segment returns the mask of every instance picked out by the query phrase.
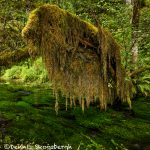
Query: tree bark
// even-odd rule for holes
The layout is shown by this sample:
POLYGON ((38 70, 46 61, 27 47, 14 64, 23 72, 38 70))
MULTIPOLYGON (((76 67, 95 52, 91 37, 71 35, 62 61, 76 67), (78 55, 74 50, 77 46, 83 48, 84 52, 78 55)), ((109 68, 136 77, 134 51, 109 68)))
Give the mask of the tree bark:
POLYGON ((125 0, 123 1, 127 4, 131 4, 131 0, 125 0))
POLYGON ((140 10, 140 0, 132 0, 133 9, 132 20, 132 40, 131 49, 132 59, 131 57, 132 64, 136 64, 138 59, 138 30, 139 26, 140 10))

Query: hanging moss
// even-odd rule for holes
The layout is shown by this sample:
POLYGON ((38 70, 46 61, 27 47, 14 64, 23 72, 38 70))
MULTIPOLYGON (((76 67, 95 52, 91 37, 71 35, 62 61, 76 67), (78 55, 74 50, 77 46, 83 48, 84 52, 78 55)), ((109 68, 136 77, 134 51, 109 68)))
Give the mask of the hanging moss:
MULTIPOLYGON (((33 58, 37 56, 37 55, 41 55, 46 66, 49 75, 49 79, 52 81, 54 92, 55 94, 59 89, 65 94, 67 102, 66 101, 66 106, 68 106, 68 97, 70 100, 70 106, 76 105, 75 101, 79 101, 80 104, 83 110, 90 105, 93 101, 99 101, 100 109, 106 109, 108 103, 112 103, 118 98, 123 101, 127 101, 130 103, 128 88, 128 85, 125 81, 125 74, 121 66, 120 49, 118 45, 113 38, 111 34, 107 31, 101 28, 102 27, 97 28, 91 24, 82 20, 76 16, 65 11, 54 5, 43 5, 35 10, 31 13, 28 21, 22 32, 23 37, 26 41, 29 47, 30 51, 29 51, 33 58)), ((56 105, 58 109, 58 100, 56 105)))

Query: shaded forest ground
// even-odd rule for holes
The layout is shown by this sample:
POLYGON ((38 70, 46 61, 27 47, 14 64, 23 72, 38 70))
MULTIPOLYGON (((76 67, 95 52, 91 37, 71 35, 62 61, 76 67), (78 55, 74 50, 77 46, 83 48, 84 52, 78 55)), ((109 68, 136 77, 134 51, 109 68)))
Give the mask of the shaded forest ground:
POLYGON ((1 146, 4 143, 12 143, 16 144, 27 143, 44 145, 45 144, 55 144, 65 145, 70 144, 73 150, 75 150, 80 146, 80 150, 84 150, 88 146, 94 150, 96 145, 102 146, 104 148, 108 149, 112 148, 113 149, 127 147, 130 149, 146 149, 146 147, 150 148, 148 144, 150 141, 150 100, 145 98, 138 98, 133 101, 133 105, 134 113, 129 112, 126 108, 119 111, 116 111, 110 108, 105 112, 100 112, 99 109, 94 106, 92 106, 87 110, 83 113, 80 107, 73 108, 69 108, 67 112, 65 109, 65 100, 62 96, 59 101, 60 107, 58 115, 57 116, 54 108, 55 104, 55 100, 52 94, 52 90, 47 85, 43 86, 35 87, 30 87, 26 85, 22 85, 8 84, 1 83, 0 86, 0 128, 1 146))

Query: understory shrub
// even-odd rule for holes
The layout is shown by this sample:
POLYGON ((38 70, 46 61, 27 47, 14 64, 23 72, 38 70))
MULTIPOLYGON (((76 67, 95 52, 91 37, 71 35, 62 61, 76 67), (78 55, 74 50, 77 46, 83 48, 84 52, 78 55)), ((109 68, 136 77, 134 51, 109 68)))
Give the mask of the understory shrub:
POLYGON ((13 79, 18 80, 22 82, 32 82, 43 83, 48 81, 48 77, 47 72, 45 69, 44 64, 42 62, 42 58, 39 58, 36 60, 31 64, 30 65, 28 60, 28 62, 25 62, 21 65, 16 65, 11 67, 13 68, 8 69, 5 71, 3 76, 1 77, 6 80, 11 80, 13 79))

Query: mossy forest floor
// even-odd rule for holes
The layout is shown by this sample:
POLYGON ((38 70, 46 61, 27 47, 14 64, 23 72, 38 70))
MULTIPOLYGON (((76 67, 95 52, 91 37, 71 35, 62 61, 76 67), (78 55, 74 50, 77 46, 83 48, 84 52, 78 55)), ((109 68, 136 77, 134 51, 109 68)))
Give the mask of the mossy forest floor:
POLYGON ((55 99, 52 94, 52 90, 50 89, 48 85, 38 86, 33 86, 9 84, 0 83, 0 138, 1 150, 4 143, 19 144, 25 144, 29 143, 33 145, 35 144, 44 145, 53 145, 54 143, 58 145, 66 145, 70 144, 73 150, 84 150, 88 147, 92 147, 88 149, 95 149, 96 145, 108 149, 123 149, 123 147, 130 149, 141 149, 150 150, 150 100, 144 97, 135 99, 133 102, 133 107, 134 113, 129 112, 126 108, 119 111, 116 111, 110 108, 105 112, 101 112, 96 106, 92 106, 87 110, 83 113, 80 107, 70 108, 66 111, 65 108, 65 99, 60 97, 60 108, 57 116, 55 110, 55 99))

